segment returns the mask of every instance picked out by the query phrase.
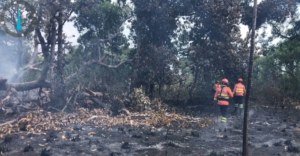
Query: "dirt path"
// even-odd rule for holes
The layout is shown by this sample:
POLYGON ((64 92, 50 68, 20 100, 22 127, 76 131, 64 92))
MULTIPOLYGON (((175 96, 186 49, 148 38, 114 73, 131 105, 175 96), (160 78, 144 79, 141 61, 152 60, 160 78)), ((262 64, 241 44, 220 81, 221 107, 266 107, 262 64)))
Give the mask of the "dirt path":
MULTIPOLYGON (((228 129, 226 133, 221 133, 225 136, 220 138, 217 123, 208 127, 201 128, 190 122, 189 128, 178 128, 178 123, 174 122, 170 127, 153 128, 145 126, 133 127, 126 125, 118 125, 110 127, 92 124, 83 126, 75 125, 60 131, 49 131, 38 134, 29 134, 23 133, 10 135, 11 141, 7 146, 11 151, 3 155, 12 156, 21 156, 25 147, 27 146, 26 156, 30 156, 41 155, 42 149, 47 148, 48 152, 45 150, 43 156, 51 155, 54 156, 81 156, 79 155, 91 156, 183 156, 240 156, 242 144, 242 118, 230 117, 228 120, 228 129)), ((286 110, 275 113, 273 109, 256 110, 252 109, 250 113, 249 139, 250 151, 250 156, 299 156, 300 136, 300 130, 299 113, 294 110, 286 110)), ((0 139, 1 143, 5 139, 0 139)), ((212 115, 216 120, 218 119, 212 115)), ((4 144, 2 143, 1 149, 4 144)))

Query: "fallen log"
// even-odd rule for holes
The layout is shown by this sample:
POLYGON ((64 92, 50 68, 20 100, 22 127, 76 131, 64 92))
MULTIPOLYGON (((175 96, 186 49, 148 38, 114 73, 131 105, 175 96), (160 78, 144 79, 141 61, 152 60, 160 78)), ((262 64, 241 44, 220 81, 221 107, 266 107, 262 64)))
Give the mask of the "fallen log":
POLYGON ((98 99, 94 97, 90 97, 90 100, 99 105, 101 108, 106 109, 107 108, 106 104, 105 104, 98 99))
POLYGON ((80 94, 88 97, 89 97, 89 101, 90 99, 91 101, 99 106, 104 109, 107 109, 107 105, 97 98, 99 97, 103 97, 103 93, 99 92, 95 92, 87 88, 85 88, 85 90, 87 94, 83 93, 80 94))
POLYGON ((39 88, 51 88, 51 84, 48 82, 40 80, 33 81, 29 82, 19 83, 7 83, 7 79, 0 79, 0 90, 6 90, 10 88, 13 88, 17 90, 15 91, 25 91, 34 89, 39 88))

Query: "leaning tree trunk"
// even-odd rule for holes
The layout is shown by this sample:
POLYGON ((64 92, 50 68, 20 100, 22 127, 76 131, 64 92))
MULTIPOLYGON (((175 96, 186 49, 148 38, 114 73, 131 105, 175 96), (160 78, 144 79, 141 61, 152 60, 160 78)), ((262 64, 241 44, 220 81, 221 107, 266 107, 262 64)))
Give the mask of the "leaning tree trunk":
POLYGON ((248 71, 248 79, 246 96, 245 103, 244 117, 243 136, 243 156, 248 156, 248 123, 249 109, 248 111, 249 105, 249 100, 251 91, 252 81, 251 82, 253 71, 253 57, 255 45, 255 31, 256 27, 257 11, 257 0, 254 0, 253 14, 252 25, 251 45, 250 52, 249 64, 248 71))

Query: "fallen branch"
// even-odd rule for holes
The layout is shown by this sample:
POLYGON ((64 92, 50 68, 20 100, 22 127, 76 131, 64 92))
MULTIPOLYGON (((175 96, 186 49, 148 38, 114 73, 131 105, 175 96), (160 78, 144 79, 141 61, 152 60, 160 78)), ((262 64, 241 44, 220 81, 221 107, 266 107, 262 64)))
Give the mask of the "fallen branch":
POLYGON ((35 67, 36 66, 40 65, 43 63, 41 62, 39 63, 33 64, 29 64, 20 70, 23 70, 21 71, 26 70, 31 70, 29 69, 36 70, 40 71, 42 70, 35 67))
POLYGON ((100 92, 94 92, 87 88, 85 88, 86 92, 89 94, 91 95, 89 96, 102 96, 104 95, 100 92))
POLYGON ((30 110, 38 110, 36 108, 32 108, 21 105, 18 107, 20 107, 30 110))
POLYGON ((0 127, 3 126, 10 124, 11 124, 17 121, 18 120, 14 119, 13 120, 0 124, 0 127))
POLYGON ((51 106, 47 107, 60 112, 61 110, 58 109, 51 106))
MULTIPOLYGON (((65 82, 66 82, 67 85, 72 79, 76 77, 77 79, 78 77, 78 75, 82 74, 86 69, 89 66, 93 64, 98 64, 102 66, 104 66, 108 68, 117 68, 126 63, 129 62, 134 61, 132 60, 134 59, 128 60, 123 61, 116 65, 108 65, 102 62, 103 58, 99 59, 101 60, 91 60, 87 62, 84 62, 82 66, 80 67, 78 71, 74 73, 67 77, 65 82)), ((107 55, 103 56, 103 57, 107 57, 105 56, 107 55)))
POLYGON ((17 90, 15 91, 25 91, 34 89, 39 88, 51 88, 51 84, 48 82, 40 80, 38 80, 34 81, 21 83, 5 83, 4 85, 0 85, 0 90, 7 90, 9 88, 13 88, 17 90))
POLYGON ((73 97, 73 94, 68 100, 66 104, 61 111, 63 114, 64 110, 68 107, 67 106, 73 97))
POLYGON ((42 64, 42 62, 40 62, 40 63, 34 64, 30 64, 20 70, 20 73, 16 76, 18 81, 19 80, 20 80, 21 77, 27 72, 31 70, 39 71, 42 72, 42 70, 38 68, 34 67, 42 64))
POLYGON ((64 111, 67 107, 67 106, 70 102, 74 95, 75 93, 75 97, 74 100, 76 101, 79 88, 80 88, 78 85, 77 87, 74 94, 72 94, 72 95, 68 100, 66 104, 62 110, 61 109, 62 114, 64 111))
POLYGON ((99 116, 93 116, 87 119, 89 120, 86 121, 89 121, 96 118, 99 118, 99 116))
POLYGON ((96 103, 104 109, 108 109, 105 103, 102 102, 98 99, 94 97, 89 98, 95 103, 96 103))
POLYGON ((8 95, 3 99, 1 100, 0 105, 2 105, 2 104, 10 99, 10 94, 8 95))
POLYGON ((15 92, 17 92, 14 88, 10 88, 7 90, 6 97, 0 101, 0 104, 3 108, 3 104, 4 106, 6 101, 7 102, 13 94, 14 92, 15 94, 14 95, 18 94, 15 92))

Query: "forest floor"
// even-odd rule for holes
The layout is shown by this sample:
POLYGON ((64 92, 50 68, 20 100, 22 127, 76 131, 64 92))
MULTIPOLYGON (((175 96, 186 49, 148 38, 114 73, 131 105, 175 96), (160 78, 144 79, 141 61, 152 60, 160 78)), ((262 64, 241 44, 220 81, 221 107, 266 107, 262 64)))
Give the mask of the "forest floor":
MULTIPOLYGON (((210 106, 203 106, 185 107, 189 110, 198 115, 193 117, 186 115, 176 115, 179 118, 169 123, 171 125, 154 128, 150 124, 154 118, 138 118, 131 120, 118 117, 113 118, 93 112, 86 113, 80 112, 85 118, 79 119, 75 116, 69 116, 65 118, 61 115, 56 116, 59 120, 54 120, 55 114, 49 115, 50 113, 44 112, 39 115, 30 114, 26 116, 32 118, 29 123, 33 124, 36 118, 42 117, 48 120, 48 124, 59 125, 61 127, 50 130, 32 130, 42 125, 47 126, 46 124, 27 125, 28 129, 32 128, 26 131, 16 131, 12 128, 9 135, 5 134, 1 135, 0 142, 0 150, 4 151, 3 155, 8 156, 68 156, 143 156, 219 156, 240 156, 242 149, 242 118, 238 118, 234 116, 229 117, 227 126, 228 130, 224 133, 220 133, 218 129, 219 112, 218 107, 210 106), (64 125, 64 119, 69 120, 64 125), (47 115, 53 117, 47 119, 47 115)), ((299 110, 291 109, 278 109, 262 107, 258 108, 251 108, 250 112, 249 131, 249 156, 300 156, 300 115, 299 110)), ((7 118, 1 118, 1 123, 11 120, 7 118)), ((175 119, 175 114, 169 116, 175 119)))

